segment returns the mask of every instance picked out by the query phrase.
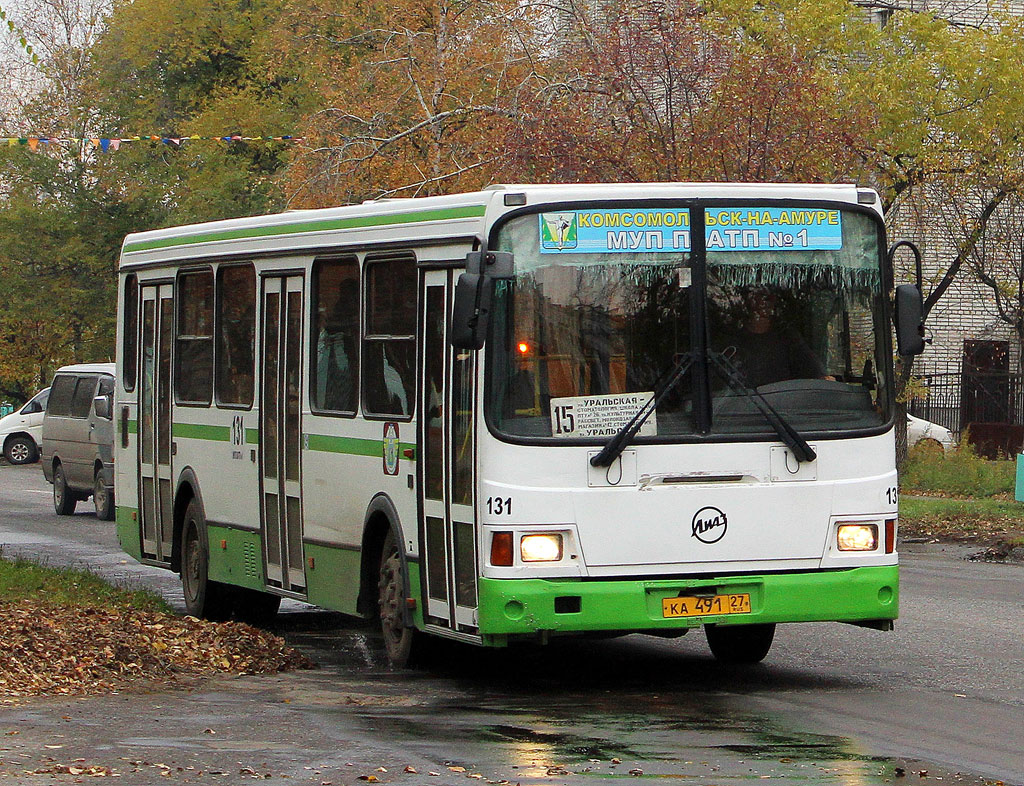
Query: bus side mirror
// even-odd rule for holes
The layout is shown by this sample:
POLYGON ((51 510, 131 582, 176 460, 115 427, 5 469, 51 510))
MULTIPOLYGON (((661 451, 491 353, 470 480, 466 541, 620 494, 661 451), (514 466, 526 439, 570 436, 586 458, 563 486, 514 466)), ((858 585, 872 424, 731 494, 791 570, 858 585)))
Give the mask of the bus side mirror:
POLYGON ((921 290, 914 284, 904 284, 895 288, 895 308, 894 317, 896 332, 898 354, 905 356, 920 354, 924 349, 925 343, 923 317, 923 301, 921 290))
POLYGON ((490 311, 494 282, 489 276, 468 272, 460 275, 456 285, 452 316, 449 332, 449 341, 456 349, 480 349, 484 343, 490 311))
POLYGON ((94 412, 97 417, 107 420, 112 420, 113 415, 112 410, 112 396, 107 394, 94 397, 93 405, 94 412))

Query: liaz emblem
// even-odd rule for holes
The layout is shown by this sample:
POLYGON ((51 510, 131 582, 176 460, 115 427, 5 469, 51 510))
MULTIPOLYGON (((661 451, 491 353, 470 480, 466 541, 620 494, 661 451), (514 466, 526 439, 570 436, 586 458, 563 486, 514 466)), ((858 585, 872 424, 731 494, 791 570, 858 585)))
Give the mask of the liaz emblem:
POLYGON ((398 475, 399 453, 399 427, 397 423, 391 422, 385 422, 383 429, 383 466, 385 474, 390 475, 398 475))
POLYGON ((704 543, 711 544, 717 542, 723 538, 727 530, 727 517, 725 513, 713 506, 708 506, 702 508, 695 513, 692 522, 692 536, 704 543))

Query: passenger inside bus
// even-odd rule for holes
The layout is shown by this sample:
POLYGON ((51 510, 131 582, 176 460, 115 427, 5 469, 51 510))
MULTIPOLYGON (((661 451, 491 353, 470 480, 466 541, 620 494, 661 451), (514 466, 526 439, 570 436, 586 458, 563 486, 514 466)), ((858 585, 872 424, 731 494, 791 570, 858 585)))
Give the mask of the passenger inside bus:
POLYGON ((319 407, 331 411, 353 411, 355 407, 354 370, 349 358, 354 358, 358 329, 358 286, 355 280, 347 279, 340 282, 337 298, 320 331, 317 344, 316 394, 319 407))
POLYGON ((756 287, 743 293, 742 302, 744 306, 740 326, 728 333, 728 345, 720 350, 740 371, 746 384, 753 388, 793 379, 830 379, 821 360, 811 349, 798 330, 785 322, 781 315, 778 295, 768 287, 756 287))

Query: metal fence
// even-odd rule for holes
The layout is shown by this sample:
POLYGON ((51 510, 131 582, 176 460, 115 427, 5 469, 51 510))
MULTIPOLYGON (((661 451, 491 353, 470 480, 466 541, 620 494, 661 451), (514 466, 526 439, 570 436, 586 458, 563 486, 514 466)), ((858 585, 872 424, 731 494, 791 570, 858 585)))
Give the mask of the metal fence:
POLYGON ((923 381, 927 389, 927 394, 909 401, 908 410, 911 414, 944 426, 957 434, 969 429, 969 439, 983 455, 993 456, 1001 453, 1007 455, 1019 452, 1024 444, 1024 374, 996 371, 958 371, 924 375, 923 381))

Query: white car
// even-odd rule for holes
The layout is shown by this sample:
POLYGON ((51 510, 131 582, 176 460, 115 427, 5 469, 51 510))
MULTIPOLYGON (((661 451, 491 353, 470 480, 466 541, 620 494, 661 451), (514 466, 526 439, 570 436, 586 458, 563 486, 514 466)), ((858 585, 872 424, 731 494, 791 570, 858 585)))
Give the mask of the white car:
POLYGON ((29 401, 18 410, 0 419, 0 441, 4 456, 9 463, 17 465, 33 463, 38 460, 41 437, 42 423, 49 395, 49 387, 39 392, 29 401))
POLYGON ((907 446, 911 447, 919 443, 937 445, 942 447, 943 451, 948 452, 954 448, 956 443, 953 434, 949 429, 938 424, 907 414, 907 446))

